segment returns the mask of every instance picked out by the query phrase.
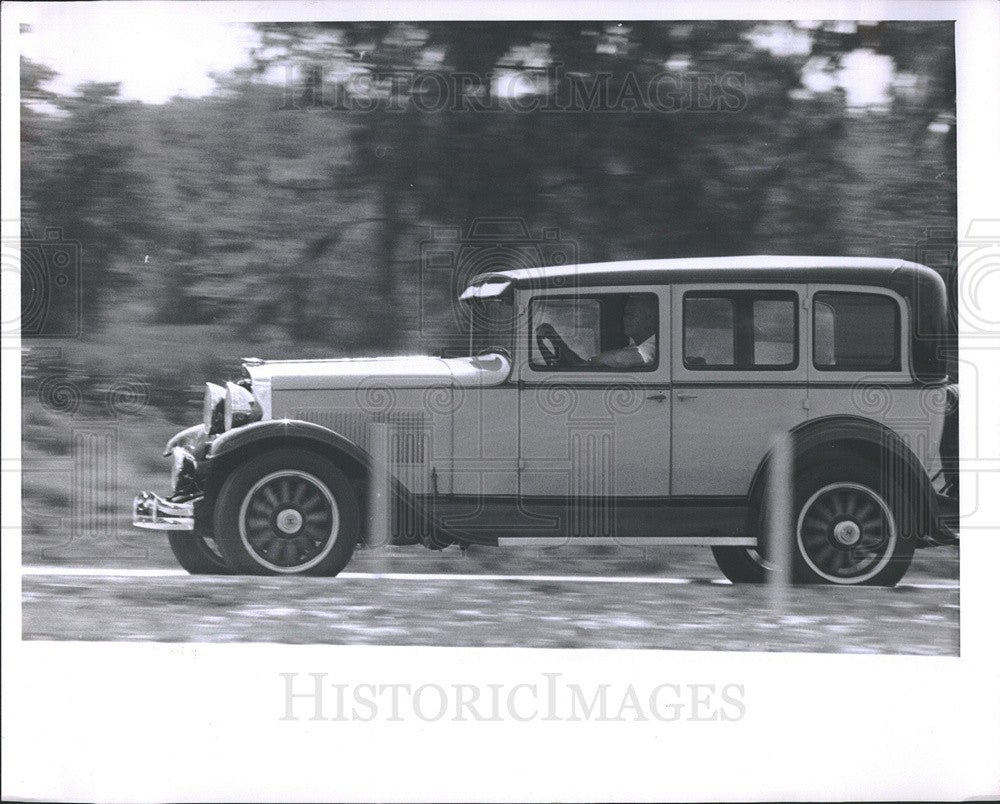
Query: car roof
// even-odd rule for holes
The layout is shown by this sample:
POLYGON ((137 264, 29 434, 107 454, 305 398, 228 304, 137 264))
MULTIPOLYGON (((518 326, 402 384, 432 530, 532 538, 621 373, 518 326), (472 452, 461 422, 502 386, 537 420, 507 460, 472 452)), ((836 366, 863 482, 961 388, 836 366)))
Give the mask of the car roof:
POLYGON ((941 281, 936 272, 926 266, 900 259, 849 257, 752 255, 748 256, 638 260, 510 269, 481 274, 475 277, 469 285, 475 285, 506 280, 517 288, 539 288, 592 287, 690 282, 694 283, 719 281, 836 282, 853 281, 890 287, 914 281, 936 284, 941 281))
POLYGON ((512 269, 484 273, 475 277, 460 298, 495 298, 506 294, 512 288, 555 292, 566 289, 674 284, 718 283, 846 284, 889 288, 899 294, 909 303, 913 318, 911 326, 914 369, 919 377, 936 377, 941 374, 940 339, 948 330, 946 288, 942 275, 927 266, 905 260, 881 258, 753 255, 749 256, 640 260, 512 269))

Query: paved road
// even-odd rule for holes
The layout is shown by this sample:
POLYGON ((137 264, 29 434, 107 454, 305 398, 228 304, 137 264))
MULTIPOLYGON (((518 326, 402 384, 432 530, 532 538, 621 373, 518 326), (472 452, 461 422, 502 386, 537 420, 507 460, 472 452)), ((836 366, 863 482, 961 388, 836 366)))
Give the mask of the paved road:
POLYGON ((551 561, 520 562, 517 572, 483 571, 477 562, 389 562, 361 554, 338 578, 191 577, 172 567, 28 566, 23 577, 23 634, 26 639, 186 642, 272 642, 276 643, 685 649, 957 655, 959 646, 959 596, 956 552, 943 561, 923 559, 896 589, 799 587, 788 590, 785 610, 774 612, 767 588, 729 585, 702 558, 683 564, 671 564, 658 574, 622 574, 613 564, 605 574, 579 572, 580 562, 568 562, 571 569, 551 561))

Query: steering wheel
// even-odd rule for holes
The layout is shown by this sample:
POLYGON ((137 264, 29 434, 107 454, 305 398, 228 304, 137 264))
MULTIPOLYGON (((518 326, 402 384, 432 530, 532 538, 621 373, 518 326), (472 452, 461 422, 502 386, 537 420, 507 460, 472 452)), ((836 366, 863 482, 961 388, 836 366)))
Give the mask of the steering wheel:
POLYGON ((536 341, 539 352, 544 362, 547 367, 557 367, 560 362, 556 349, 558 348, 555 343, 551 335, 544 334, 540 332, 536 332, 536 341), (553 344, 552 348, 546 345, 546 339, 552 340, 553 344))
POLYGON ((536 341, 539 351, 546 366, 551 368, 575 365, 583 362, 572 351, 550 323, 540 324, 536 331, 536 341))

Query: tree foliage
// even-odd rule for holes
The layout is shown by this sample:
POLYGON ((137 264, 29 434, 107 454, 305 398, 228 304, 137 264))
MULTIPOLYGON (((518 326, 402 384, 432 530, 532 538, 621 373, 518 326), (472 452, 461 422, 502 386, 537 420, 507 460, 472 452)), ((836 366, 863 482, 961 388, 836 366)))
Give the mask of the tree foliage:
MULTIPOLYGON (((447 308, 450 286, 422 281, 420 249, 436 226, 468 229, 481 218, 519 220, 534 237, 553 230, 582 261, 755 253, 838 254, 912 258, 928 231, 955 231, 954 138, 928 132, 928 123, 954 111, 953 35, 948 24, 882 23, 865 42, 822 30, 814 32, 811 55, 773 55, 753 42, 753 22, 431 23, 260 24, 261 43, 249 68, 219 77, 215 95, 152 106, 122 101, 115 85, 90 84, 70 98, 46 92, 47 68, 22 59, 22 211, 33 232, 56 226, 83 246, 86 337, 113 337, 115 323, 215 324, 265 357, 301 353, 345 354, 427 348, 441 332, 419 318, 417 296, 433 311, 447 308), (868 43, 914 77, 917 89, 896 100, 886 116, 851 114, 836 91, 797 97, 803 63, 812 55, 837 56, 868 43), (525 97, 497 97, 502 75, 530 76, 536 83, 525 97), (652 109, 643 94, 657 82, 673 92, 670 110, 652 109), (430 112, 423 91, 443 82, 450 96, 430 112)), ((938 266, 948 277, 955 267, 946 259, 938 266)))

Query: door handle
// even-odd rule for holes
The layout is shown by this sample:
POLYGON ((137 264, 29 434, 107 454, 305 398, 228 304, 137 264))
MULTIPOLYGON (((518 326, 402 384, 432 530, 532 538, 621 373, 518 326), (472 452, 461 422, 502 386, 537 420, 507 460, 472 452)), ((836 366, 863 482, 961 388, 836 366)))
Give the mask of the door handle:
POLYGON ((647 396, 647 400, 659 402, 663 402, 668 398, 664 393, 652 394, 654 395, 647 396))
POLYGON ((677 391, 677 398, 683 400, 697 398, 697 394, 691 392, 681 391, 677 391))

